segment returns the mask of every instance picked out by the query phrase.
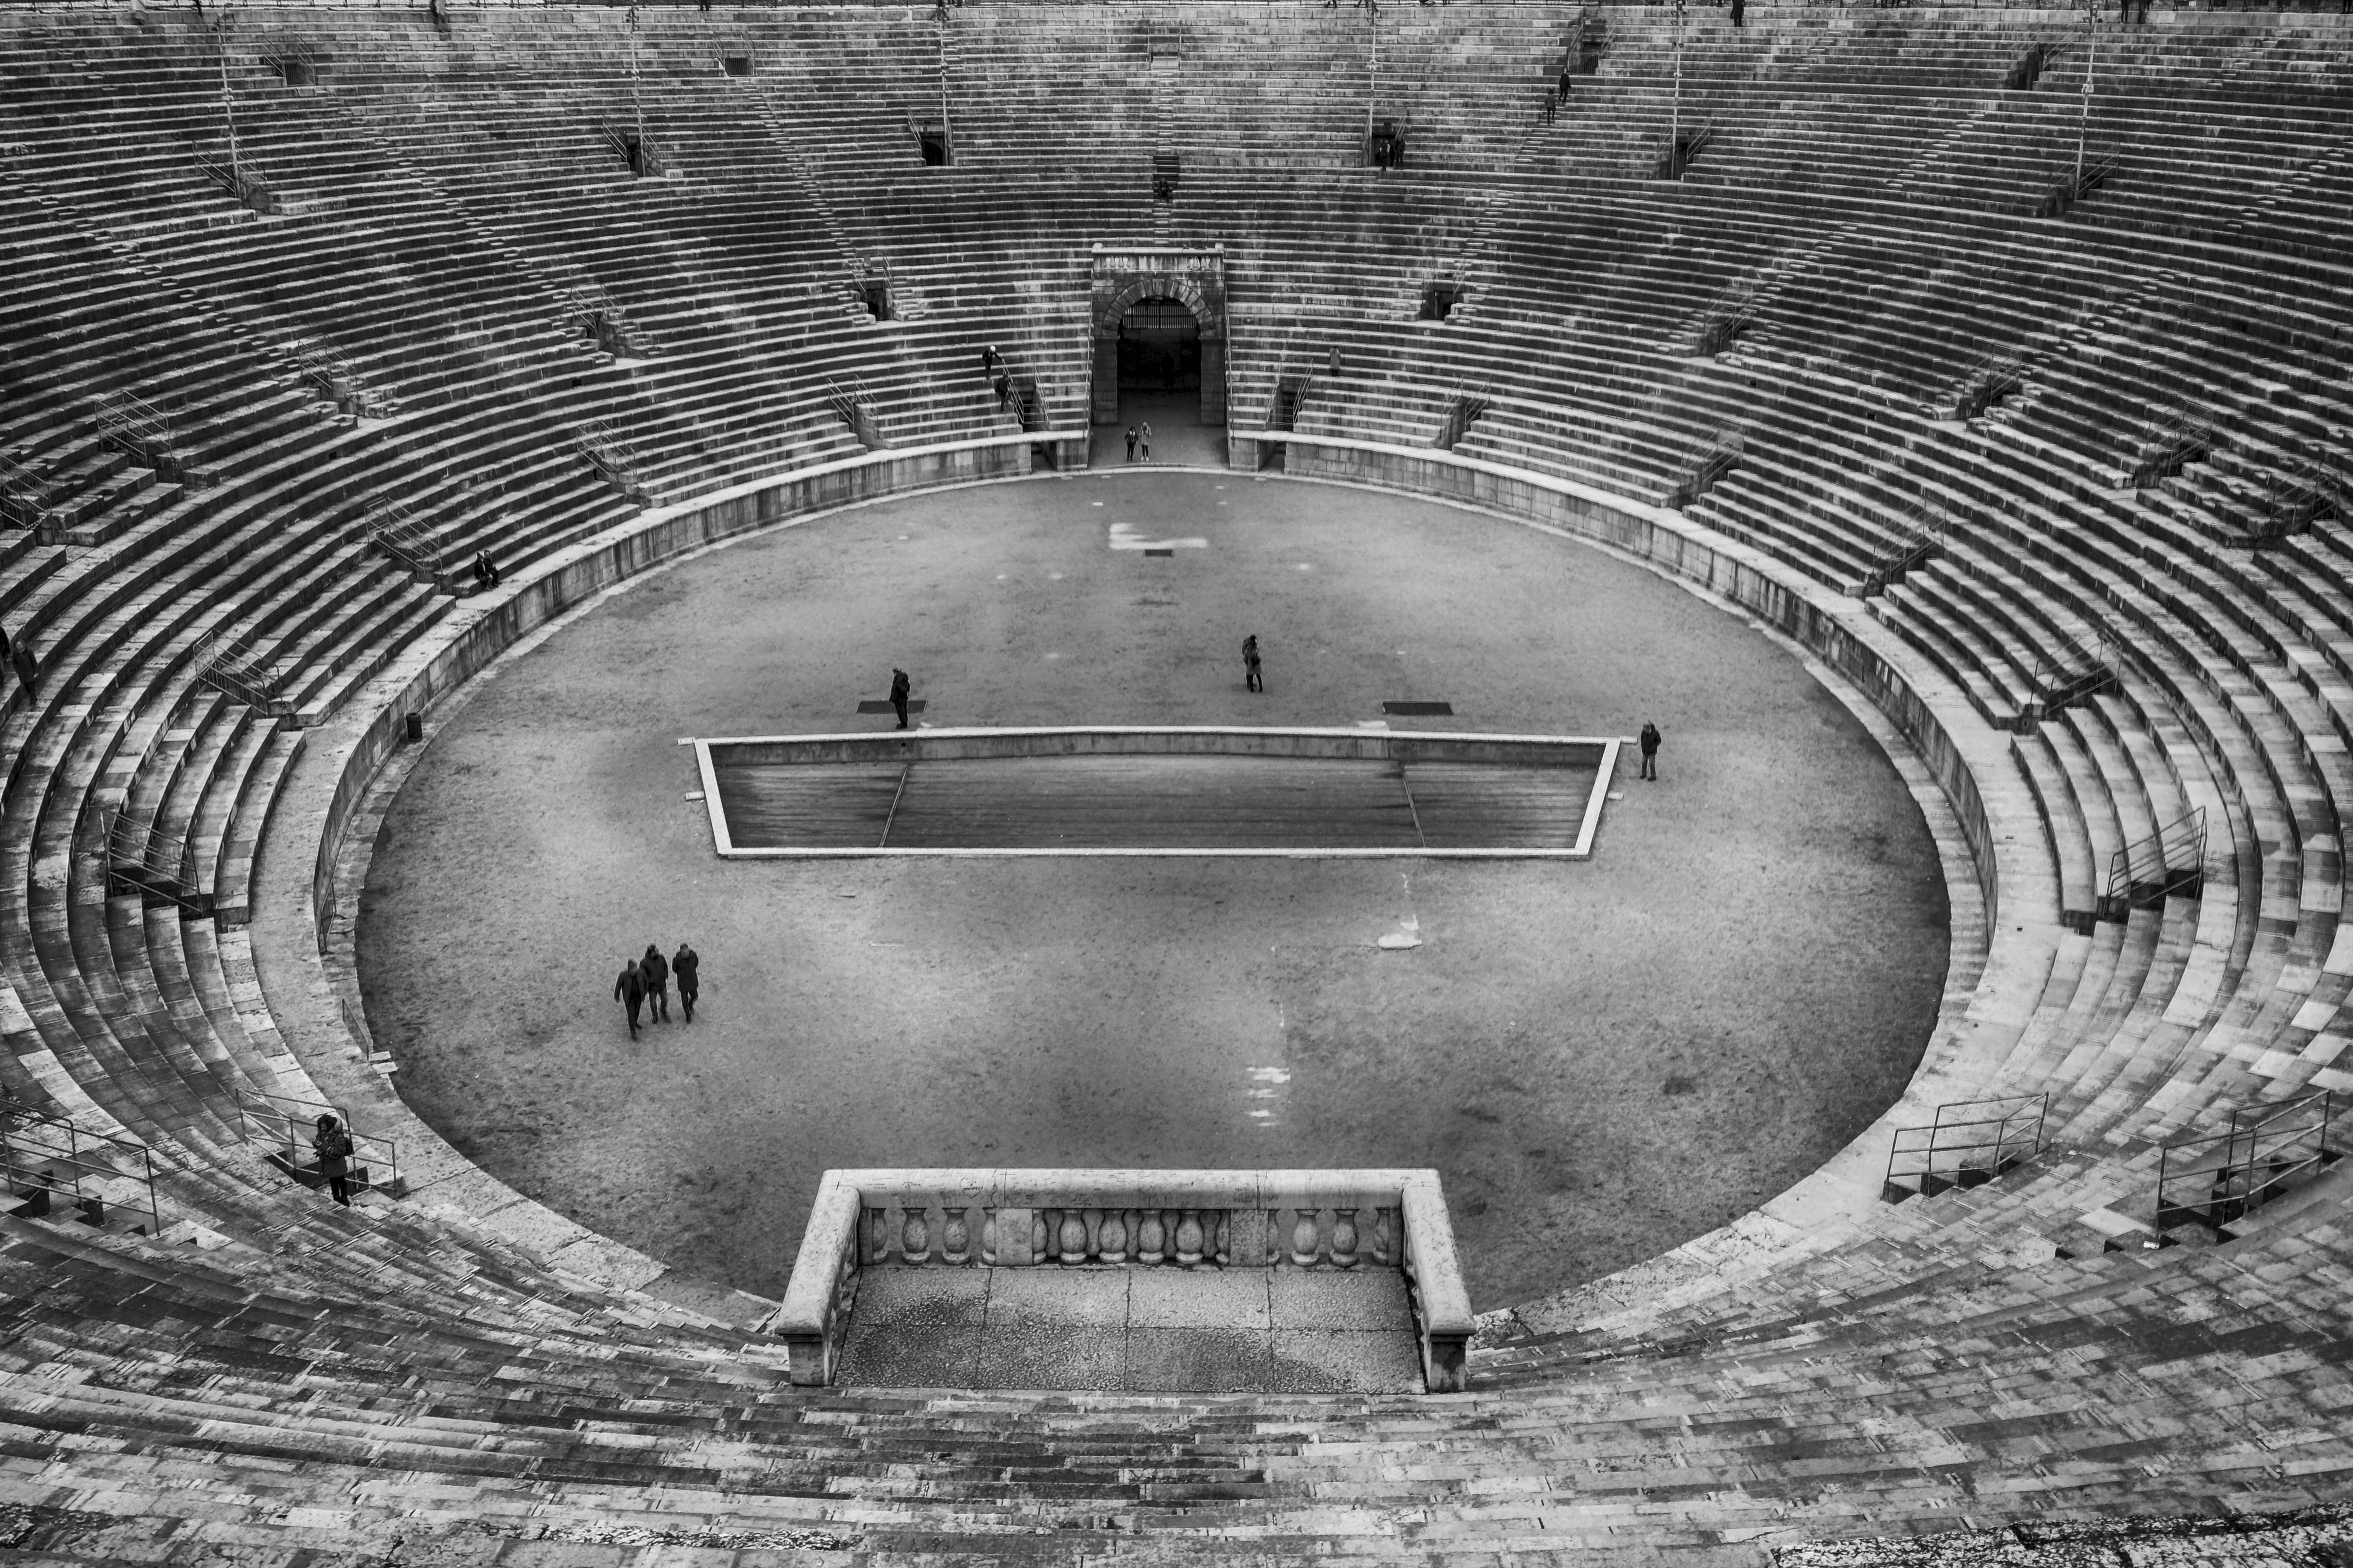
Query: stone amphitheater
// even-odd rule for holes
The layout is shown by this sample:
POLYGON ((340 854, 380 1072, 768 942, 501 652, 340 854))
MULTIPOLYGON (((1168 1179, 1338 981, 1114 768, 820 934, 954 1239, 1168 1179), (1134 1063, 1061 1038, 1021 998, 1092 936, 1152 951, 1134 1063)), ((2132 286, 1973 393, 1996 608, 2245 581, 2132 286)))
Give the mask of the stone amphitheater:
POLYGON ((2353 806, 2353 18, 2322 11, 2157 10, 2134 22, 2025 9, 1661 8, 1491 3, 1331 8, 1297 0, 687 8, 216 5, 12 5, 0 18, 5 357, 0 380, 0 622, 26 650, 0 708, 0 1075, 16 1209, 0 1222, 0 1562, 206 1563, 2105 1563, 2353 1562, 2353 1247, 2331 1097, 2350 1089, 2338 802, 2353 806), (1967 886, 1940 1020, 1904 1098, 1824 1168, 1738 1221, 1596 1284, 1482 1317, 1457 1394, 1189 1395, 797 1387, 761 1317, 496 1184, 415 1122, 373 1062, 353 955, 356 875, 400 750, 491 660, 616 584, 726 537, 864 500, 1082 465, 1105 393, 1106 303, 1140 279, 1203 316, 1204 412, 1232 465, 1471 503, 1642 563, 1793 640, 1880 714, 1967 886), (285 1131, 323 1103, 400 1146, 400 1183, 353 1212, 322 1202, 285 1131), (491 593, 450 592, 484 548, 506 574, 491 593), (1375 117, 1404 138, 1403 167, 1370 167, 1375 117), (1010 398, 977 369, 981 343, 1003 349, 1010 398))

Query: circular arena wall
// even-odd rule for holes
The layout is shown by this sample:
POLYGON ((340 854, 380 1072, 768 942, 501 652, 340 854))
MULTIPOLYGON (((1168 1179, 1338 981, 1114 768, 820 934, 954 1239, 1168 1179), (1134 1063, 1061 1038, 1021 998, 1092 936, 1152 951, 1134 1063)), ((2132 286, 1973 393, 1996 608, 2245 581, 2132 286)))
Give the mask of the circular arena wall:
POLYGON ((2346 1548, 2352 1238, 2331 1134, 2179 1188, 2187 1142, 2342 1096, 2353 973, 2340 934, 2353 552, 2343 532, 2353 33, 2335 15, 2157 13, 2069 50, 2075 13, 1754 7, 1746 22, 1462 2, 1440 7, 483 8, 247 7, 226 33, 153 7, 17 7, 6 16, 7 467, 0 612, 38 669, 5 689, 0 1014, 12 1135, 45 1112, 155 1168, 161 1237, 37 1191, 0 1222, 0 1488, 11 1544, 63 1561, 355 1558, 1134 1562, 1579 1557, 1805 1568, 1841 1562, 2335 1561, 2346 1548), (1284 377, 1328 377, 1279 433, 1287 471, 1472 504, 1638 560, 1790 639, 1917 770, 1954 889, 1955 970, 1919 1071, 1882 1121, 1770 1202, 1639 1265, 1487 1315, 1464 1393, 1434 1398, 796 1392, 753 1302, 533 1203, 408 1119, 369 1052, 351 935, 406 723, 605 590, 701 546, 831 506, 1084 460, 1087 244, 1142 233, 1229 250, 1228 411, 1237 467, 1255 463, 1284 377), (285 1177, 243 1118, 263 1086, 325 1096, 401 1136, 417 1197, 343 1213, 285 1177), (1973 1190, 1882 1203, 1890 1134, 1955 1102, 2017 1091, 2049 1108, 2036 1156, 1973 1190), (459 556, 498 543, 510 584, 453 605, 369 551, 390 502, 459 556), (1405 96, 1413 168, 1363 170, 1357 70, 1405 96), (1045 430, 1014 435, 971 366, 992 340, 1039 376, 1045 430), (1672 117, 1707 103, 1718 137, 1679 181, 1651 177, 1672 117), (918 166, 909 106, 954 113, 955 164, 918 166), (1167 126, 1185 154, 1173 204, 1141 176, 1167 126), (654 148, 621 166, 604 132, 641 111, 654 148), (854 286, 880 260, 901 316, 875 323, 854 286), (1541 91, 1596 50, 1563 115, 1535 123, 1541 91), (216 157, 226 92, 257 184, 216 157), (1416 319, 1427 284, 1473 284, 1444 323, 1416 319))

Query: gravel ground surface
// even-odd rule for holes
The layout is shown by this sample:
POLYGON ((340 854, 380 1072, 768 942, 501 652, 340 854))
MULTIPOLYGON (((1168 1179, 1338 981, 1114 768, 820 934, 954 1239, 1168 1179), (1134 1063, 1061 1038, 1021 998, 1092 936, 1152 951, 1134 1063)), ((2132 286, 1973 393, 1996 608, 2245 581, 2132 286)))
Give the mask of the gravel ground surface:
POLYGON ((399 1058, 401 1093, 467 1154, 522 1192, 681 1268, 772 1297, 782 1290, 821 1171, 845 1165, 1436 1166, 1444 1176, 1477 1308, 1507 1305, 1627 1266, 1738 1215, 1820 1163, 1902 1090, 1931 1028, 1947 956, 1945 889, 1926 825, 1875 742, 1792 658, 1741 623, 1632 565, 1504 521, 1353 489, 1141 468, 966 489, 856 510, 735 544, 634 584, 486 679, 437 734, 388 816, 365 888, 359 940, 371 1028, 399 1058), (887 728, 854 707, 885 692, 893 664, 909 668, 934 724, 1101 722, 1356 724, 1389 699, 1450 700, 1457 716, 1403 727, 1630 736, 1649 717, 1666 733, 1658 784, 1620 777, 1588 864, 1187 861, 719 862, 681 738, 887 728), (626 956, 687 938, 704 957, 699 1019, 649 1026, 633 1045, 609 990, 626 956), (1266 652, 1267 693, 1245 694, 1238 645, 1254 631, 1266 652), (1108 547, 1116 537, 1206 540, 1164 559, 1108 547), (1379 937, 1409 929, 1421 946, 1382 952, 1379 937))

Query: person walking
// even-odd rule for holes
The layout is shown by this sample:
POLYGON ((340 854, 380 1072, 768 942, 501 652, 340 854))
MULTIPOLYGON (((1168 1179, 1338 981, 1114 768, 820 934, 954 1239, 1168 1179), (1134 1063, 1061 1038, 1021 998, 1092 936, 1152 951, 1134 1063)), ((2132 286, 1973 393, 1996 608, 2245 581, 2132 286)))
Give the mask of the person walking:
POLYGON ((910 679, 904 670, 894 668, 892 681, 890 689, 890 700, 895 711, 897 720, 896 729, 902 730, 908 729, 909 705, 911 688, 910 679))
POLYGON ((625 1005, 631 1041, 637 1040, 641 1011, 646 996, 645 980, 638 963, 633 960, 626 963, 617 976, 614 988, 614 996, 625 1005))
POLYGON ((21 633, 15 639, 9 654, 10 662, 28 698, 37 695, 38 664, 29 638, 21 633))
POLYGON ((353 1141, 341 1127, 336 1117, 331 1114, 322 1114, 316 1119, 314 1137, 311 1141, 320 1173, 326 1180, 334 1202, 343 1206, 351 1206, 348 1185, 349 1163, 353 1152, 353 1141))
POLYGON ((1245 666, 1246 692, 1264 693, 1261 657, 1256 637, 1253 634, 1246 637, 1242 648, 1245 666))
POLYGON ((1640 732, 1638 742, 1641 756, 1640 778, 1655 782, 1658 778, 1656 758, 1662 741, 1661 731, 1653 722, 1646 721, 1640 732))
POLYGON ((670 968, 657 944, 649 943, 638 964, 647 989, 649 1022, 669 1022, 668 984, 670 968))
POLYGON ((1135 459, 1138 437, 1136 427, 1130 426, 1125 434, 1126 448, 1126 460, 1131 463, 1135 459))
POLYGON ((1151 459, 1151 427, 1147 420, 1140 426, 1140 450, 1143 461, 1148 464, 1151 459))
POLYGON ((699 994, 699 956, 688 942, 681 942, 670 963, 671 973, 676 981, 685 1023, 693 1023, 695 1005, 699 994))
POLYGON ((1542 122, 1547 126, 1555 122, 1557 105, 1557 95, 1553 89, 1547 89, 1542 110, 1542 122))

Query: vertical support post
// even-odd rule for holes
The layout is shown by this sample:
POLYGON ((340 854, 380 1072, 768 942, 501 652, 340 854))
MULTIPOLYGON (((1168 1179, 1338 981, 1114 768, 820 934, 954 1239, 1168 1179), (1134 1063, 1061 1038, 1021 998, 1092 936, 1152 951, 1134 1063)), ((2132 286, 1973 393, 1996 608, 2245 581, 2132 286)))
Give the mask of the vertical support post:
POLYGON ((1673 89, 1671 114, 1671 133, 1668 153, 1671 176, 1680 183, 1683 174, 1680 132, 1680 102, 1683 81, 1683 31, 1688 0, 1673 0, 1672 47, 1673 68, 1673 89))
POLYGON ((642 177, 646 170, 647 155, 643 121, 641 81, 638 42, 638 11, 637 5, 631 4, 627 13, 630 47, 630 69, 633 114, 637 139, 636 173, 642 177))
POLYGON ((937 12, 938 69, 944 159, 947 162, 954 163, 954 140, 949 110, 949 89, 947 48, 950 0, 941 0, 937 12))
POLYGON ((233 184, 239 200, 242 200, 243 186, 239 146, 234 120, 233 95, 227 68, 227 32, 231 20, 230 16, 224 11, 216 28, 216 58, 220 78, 222 100, 233 184))
POLYGON ((2074 189, 2070 197, 2080 196, 2084 174, 2089 117, 2093 98, 2096 45, 2097 0, 2084 0, 2086 64, 2083 88, 2078 144, 2075 163, 2074 189))

